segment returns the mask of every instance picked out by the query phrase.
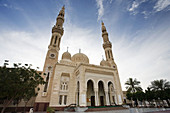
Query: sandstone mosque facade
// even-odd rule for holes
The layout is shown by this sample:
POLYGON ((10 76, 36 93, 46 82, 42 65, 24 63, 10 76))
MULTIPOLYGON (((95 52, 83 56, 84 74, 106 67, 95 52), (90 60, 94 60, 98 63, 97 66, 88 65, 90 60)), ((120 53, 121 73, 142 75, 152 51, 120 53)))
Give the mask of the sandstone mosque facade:
POLYGON ((64 21, 65 10, 64 6, 60 11, 56 20, 56 25, 52 29, 52 34, 50 44, 49 44, 44 66, 42 73, 46 73, 46 76, 42 75, 47 84, 41 85, 38 95, 35 100, 34 109, 36 111, 44 111, 48 105, 49 107, 59 108, 67 106, 71 104, 75 104, 80 107, 91 106, 98 106, 121 105, 123 102, 123 95, 120 82, 117 66, 114 60, 112 52, 112 45, 108 37, 108 33, 105 26, 102 21, 102 30, 103 46, 105 53, 106 60, 102 60, 99 65, 89 64, 89 58, 84 54, 79 52, 73 56, 67 51, 62 54, 62 59, 58 61, 58 57, 60 48, 60 44, 62 37, 64 33, 63 25, 64 21))

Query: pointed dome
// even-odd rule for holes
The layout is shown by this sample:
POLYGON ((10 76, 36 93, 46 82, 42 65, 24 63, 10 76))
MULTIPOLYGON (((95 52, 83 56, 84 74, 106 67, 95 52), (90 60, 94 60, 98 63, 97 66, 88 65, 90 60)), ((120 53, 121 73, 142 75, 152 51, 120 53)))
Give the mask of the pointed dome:
POLYGON ((106 26, 105 28, 104 24, 102 20, 102 32, 106 31, 106 26))
POLYGON ((68 52, 64 52, 62 55, 62 59, 67 59, 71 60, 71 54, 67 51, 68 52))
POLYGON ((104 60, 104 58, 100 63, 101 67, 102 66, 110 67, 111 66, 109 62, 104 60))
POLYGON ((85 54, 81 53, 76 53, 78 54, 73 55, 71 59, 73 62, 80 63, 89 63, 89 59, 88 58, 85 54))
POLYGON ((104 59, 100 62, 101 67, 102 66, 104 66, 106 62, 104 59))
POLYGON ((64 16, 65 12, 65 7, 64 5, 60 11, 58 16, 64 16))

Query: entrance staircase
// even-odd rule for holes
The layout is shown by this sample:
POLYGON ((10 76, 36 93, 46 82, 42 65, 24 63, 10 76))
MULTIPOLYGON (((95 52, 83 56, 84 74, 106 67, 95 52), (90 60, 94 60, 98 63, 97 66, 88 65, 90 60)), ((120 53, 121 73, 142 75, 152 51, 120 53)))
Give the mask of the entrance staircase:
POLYGON ((88 107, 88 109, 84 112, 88 112, 99 111, 106 111, 115 110, 119 110, 128 109, 122 106, 97 106, 95 107, 88 107))
POLYGON ((76 104, 72 104, 68 105, 68 106, 64 108, 64 111, 75 112, 75 110, 76 104))

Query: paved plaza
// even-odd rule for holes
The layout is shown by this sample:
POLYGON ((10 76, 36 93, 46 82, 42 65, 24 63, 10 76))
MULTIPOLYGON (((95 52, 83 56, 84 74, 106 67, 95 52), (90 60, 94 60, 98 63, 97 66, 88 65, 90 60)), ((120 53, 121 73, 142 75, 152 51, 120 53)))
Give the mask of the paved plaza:
MULTIPOLYGON (((124 110, 118 110, 106 111, 102 111, 90 112, 86 112, 89 113, 170 113, 170 108, 132 108, 124 110)), ((54 112, 57 113, 85 113, 83 112, 70 112, 58 111, 54 112)), ((47 113, 45 112, 33 112, 36 113, 47 113)))

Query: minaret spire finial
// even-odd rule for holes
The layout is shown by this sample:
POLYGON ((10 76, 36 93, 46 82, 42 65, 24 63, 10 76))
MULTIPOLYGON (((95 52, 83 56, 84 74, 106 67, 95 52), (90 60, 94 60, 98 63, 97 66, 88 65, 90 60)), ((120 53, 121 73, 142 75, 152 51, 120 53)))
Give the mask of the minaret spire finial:
POLYGON ((104 24, 103 19, 101 22, 103 26, 104 24))
POLYGON ((81 53, 81 49, 79 49, 79 53, 81 53))
POLYGON ((68 53, 68 48, 69 48, 67 45, 67 51, 68 53))
POLYGON ((65 6, 64 4, 58 15, 59 16, 64 18, 65 12, 65 6))
POLYGON ((65 5, 63 5, 62 9, 65 9, 65 5))
POLYGON ((102 60, 104 60, 103 54, 102 56, 102 60))

